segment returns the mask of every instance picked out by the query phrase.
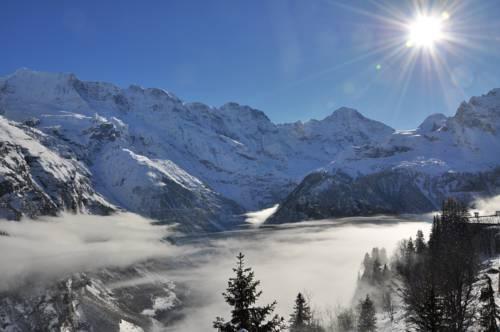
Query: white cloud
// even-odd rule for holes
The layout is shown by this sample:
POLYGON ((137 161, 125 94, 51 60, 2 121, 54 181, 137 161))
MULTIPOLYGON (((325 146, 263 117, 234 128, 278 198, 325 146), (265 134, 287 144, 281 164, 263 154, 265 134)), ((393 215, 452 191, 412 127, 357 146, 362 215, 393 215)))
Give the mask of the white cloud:
POLYGON ((492 215, 496 213, 496 211, 500 211, 500 195, 487 199, 480 199, 475 201, 473 205, 476 207, 471 211, 478 212, 482 215, 492 215))
POLYGON ((25 220, 18 222, 0 220, 0 230, 7 232, 9 236, 0 236, 0 290, 11 288, 21 284, 26 281, 38 282, 75 272, 84 271, 110 266, 125 266, 139 261, 173 254, 179 249, 160 240, 169 233, 165 226, 153 226, 148 219, 129 213, 123 213, 106 217, 87 215, 76 215, 66 214, 60 217, 46 217, 35 220, 25 220))

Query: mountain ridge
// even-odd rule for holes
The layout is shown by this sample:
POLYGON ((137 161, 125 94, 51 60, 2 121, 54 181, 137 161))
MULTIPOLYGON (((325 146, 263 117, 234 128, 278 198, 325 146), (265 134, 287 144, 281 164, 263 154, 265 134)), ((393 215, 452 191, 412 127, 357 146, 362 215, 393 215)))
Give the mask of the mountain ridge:
MULTIPOLYGON (((431 115, 415 130, 398 131, 380 122, 367 118, 352 108, 342 107, 321 120, 280 124, 273 123, 264 112, 232 102, 215 108, 198 102, 184 102, 173 94, 162 89, 140 87, 134 84, 124 89, 110 83, 79 80, 74 74, 36 72, 23 69, 0 79, 0 112, 5 118, 38 131, 48 149, 71 156, 86 168, 92 189, 110 205, 164 221, 177 222, 193 230, 219 230, 241 225, 245 211, 262 209, 283 202, 273 218, 275 222, 286 208, 290 213, 291 196, 309 174, 319 171, 339 178, 347 174, 353 180, 379 172, 393 171, 406 178, 412 171, 436 178, 448 171, 467 173, 492 171, 498 163, 497 157, 486 154, 484 149, 499 147, 497 133, 500 128, 498 113, 500 89, 495 89, 480 97, 474 97, 460 105, 455 116, 431 115)), ((369 213, 371 208, 352 210, 369 213)))
POLYGON ((353 147, 384 139, 393 129, 379 122, 366 118, 356 111, 344 108, 323 119, 291 124, 274 124, 262 111, 232 102, 217 108, 200 103, 185 103, 173 94, 161 89, 132 86, 121 88, 109 83, 82 81, 72 74, 35 72, 23 68, 0 80, 0 109, 3 116, 11 120, 30 125, 63 144, 77 155, 90 170, 95 187, 114 205, 151 217, 169 219, 182 213, 205 220, 207 225, 221 223, 218 219, 230 220, 219 228, 226 228, 228 224, 242 222, 242 212, 268 207, 283 199, 307 173, 326 164, 338 154, 353 147), (158 178, 180 178, 198 183, 186 191, 174 181, 167 181, 171 190, 160 189, 158 178), (116 174, 127 170, 117 167, 122 164, 134 170, 121 177, 116 174), (139 193, 156 193, 145 201, 139 193), (183 206, 183 210, 173 213, 178 206, 183 206), (172 165, 166 172, 165 163, 172 165), (176 201, 174 191, 181 201, 176 201), (210 211, 206 216, 201 210, 210 211), (183 200, 179 197, 191 197, 183 200))
POLYGON ((500 156, 494 152, 500 150, 500 89, 495 89, 479 97, 473 97, 459 106, 455 115, 448 117, 441 114, 434 114, 426 118, 417 129, 409 131, 395 131, 386 142, 356 148, 348 154, 341 155, 318 172, 308 175, 303 181, 283 202, 268 222, 275 223, 358 215, 413 213, 420 213, 438 210, 443 200, 448 197, 454 197, 471 204, 475 200, 500 194, 500 183, 498 179, 500 167, 500 156))

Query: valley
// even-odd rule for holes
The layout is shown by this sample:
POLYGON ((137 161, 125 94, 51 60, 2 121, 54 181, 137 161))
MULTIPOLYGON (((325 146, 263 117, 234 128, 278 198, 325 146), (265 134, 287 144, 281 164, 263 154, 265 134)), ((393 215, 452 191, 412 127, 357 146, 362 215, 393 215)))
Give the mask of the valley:
MULTIPOLYGON (((75 265, 73 271, 60 272, 59 277, 52 276, 48 284, 25 286, 20 298, 15 288, 10 287, 17 295, 0 300, 0 316, 7 331, 30 324, 60 324, 68 320, 75 327, 92 326, 94 331, 108 331, 117 330, 121 319, 146 331, 172 331, 187 332, 196 330, 201 326, 208 328, 217 315, 225 314, 229 310, 223 300, 222 295, 236 255, 240 251, 246 254, 248 263, 254 268, 257 278, 262 281, 263 302, 278 300, 277 313, 286 316, 291 309, 294 293, 305 292, 310 296, 319 315, 326 320, 339 305, 350 306, 355 289, 357 276, 363 256, 374 247, 384 247, 391 251, 401 239, 401 234, 414 235, 419 228, 428 233, 431 223, 421 219, 401 219, 390 217, 372 218, 351 218, 291 224, 264 229, 252 229, 214 234, 208 237, 177 237, 175 248, 167 244, 155 248, 153 258, 127 266, 116 268, 111 261, 108 267, 82 273, 86 268, 75 265), (58 298, 64 294, 66 288, 76 311, 72 313, 58 298), (21 319, 22 311, 36 313, 21 319), (65 275, 72 275, 69 279, 61 278, 65 275), (67 286, 70 279, 72 286, 67 286)), ((60 256, 56 250, 44 258, 38 264, 48 267, 55 263, 52 258, 60 256)), ((75 262, 82 259, 68 251, 75 262)), ((142 251, 138 242, 136 252, 142 251)))

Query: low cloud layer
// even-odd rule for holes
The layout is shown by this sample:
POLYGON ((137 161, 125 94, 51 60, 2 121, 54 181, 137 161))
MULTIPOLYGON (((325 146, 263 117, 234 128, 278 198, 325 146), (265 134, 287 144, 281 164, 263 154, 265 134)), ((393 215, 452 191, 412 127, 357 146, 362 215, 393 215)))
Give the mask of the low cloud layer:
POLYGON ((125 266, 151 258, 171 257, 174 263, 165 268, 160 264, 160 270, 150 271, 138 279, 125 279, 106 285, 112 289, 135 285, 173 281, 188 288, 187 300, 181 309, 186 318, 168 329, 177 332, 186 332, 209 329, 214 318, 219 315, 229 318, 230 310, 220 294, 225 290, 235 262, 235 255, 240 251, 246 254, 248 264, 254 269, 263 290, 262 303, 278 300, 277 312, 287 318, 298 291, 311 295, 314 307, 323 310, 342 304, 349 304, 354 291, 357 275, 363 255, 373 247, 385 247, 390 254, 398 241, 413 235, 420 229, 427 233, 431 224, 423 222, 409 222, 388 217, 366 218, 348 218, 335 221, 310 222, 283 226, 264 230, 254 229, 231 233, 206 239, 197 239, 180 246, 174 246, 160 241, 169 231, 166 227, 150 225, 150 220, 132 214, 120 214, 114 216, 102 217, 83 215, 67 215, 57 218, 43 218, 35 221, 27 220, 20 222, 0 221, 0 229, 10 236, 0 236, 0 292, 34 280, 38 282, 63 277, 71 273, 113 266, 125 266))
POLYGON ((299 292, 304 292, 312 297, 313 306, 323 312, 336 306, 350 304, 355 288, 357 275, 365 252, 371 251, 372 247, 385 247, 390 255, 400 240, 415 235, 419 228, 428 234, 431 224, 427 222, 410 222, 387 217, 375 218, 349 218, 331 222, 309 222, 298 225, 288 225, 277 230, 269 229, 262 231, 241 232, 230 237, 211 241, 211 254, 198 256, 199 262, 193 261, 194 267, 169 272, 169 277, 176 281, 187 283, 191 288, 190 302, 194 305, 185 309, 186 319, 171 330, 178 332, 198 331, 202 325, 207 330, 216 316, 230 317, 230 307, 225 303, 221 294, 227 286, 227 279, 233 275, 232 269, 235 263, 235 255, 241 250, 246 256, 247 262, 254 270, 263 290, 262 303, 268 303, 275 299, 278 301, 277 312, 287 318, 292 309, 295 296, 299 292))
POLYGON ((175 254, 176 248, 160 241, 168 232, 167 228, 160 226, 153 226, 148 219, 129 213, 124 213, 105 217, 86 215, 74 215, 66 214, 60 217, 48 217, 35 220, 24 220, 20 222, 0 221, 0 231, 6 232, 9 236, 0 236, 0 291, 13 288, 20 285, 25 281, 34 279, 38 281, 56 277, 62 277, 69 273, 89 270, 109 266, 125 266, 142 260, 175 254))

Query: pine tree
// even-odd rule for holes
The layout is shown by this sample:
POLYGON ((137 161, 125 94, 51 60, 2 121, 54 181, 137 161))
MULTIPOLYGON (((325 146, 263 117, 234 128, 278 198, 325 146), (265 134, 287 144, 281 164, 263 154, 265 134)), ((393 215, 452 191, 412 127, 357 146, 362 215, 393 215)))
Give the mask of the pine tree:
POLYGON ((324 330, 319 324, 315 318, 308 302, 300 292, 296 298, 294 308, 294 312, 290 315, 289 326, 290 332, 323 332, 324 330))
POLYGON ((310 307, 303 295, 299 293, 296 298, 295 302, 294 311, 290 318, 290 332, 302 332, 306 330, 306 329, 311 323, 312 316, 310 307))
POLYGON ((497 332, 498 330, 497 319, 499 318, 498 307, 495 302, 494 289, 493 291, 492 282, 489 276, 486 275, 487 284, 481 291, 480 300, 485 303, 481 310, 481 315, 480 322, 484 332, 497 332))
POLYGON ((365 299, 360 301, 359 305, 359 309, 358 332, 372 332, 376 331, 376 325, 375 308, 373 303, 368 294, 365 299))
POLYGON ((377 258, 373 261, 372 271, 372 275, 371 284, 373 285, 378 284, 383 281, 381 280, 383 279, 381 266, 380 262, 378 258, 377 258))
POLYGON ((419 231, 418 229, 415 242, 415 250, 418 255, 422 254, 425 250, 426 249, 426 245, 423 233, 420 229, 419 231))
POLYGON ((217 317, 212 326, 222 332, 235 332, 244 329, 250 332, 275 332, 283 330, 283 318, 274 315, 270 320, 266 321, 267 317, 273 314, 277 302, 261 307, 254 305, 262 293, 257 289, 261 281, 255 280, 253 269, 245 267, 243 254, 239 253, 237 257, 237 265, 233 270, 236 276, 229 279, 227 290, 223 295, 225 300, 234 309, 231 311, 232 317, 231 322, 225 322, 223 318, 217 317))
POLYGON ((372 272, 372 259, 368 253, 365 253, 364 259, 363 262, 363 267, 364 271, 363 275, 368 278, 372 276, 368 275, 372 272))
MULTIPOLYGON (((472 304, 474 298, 473 293, 473 286, 479 267, 479 262, 477 250, 474 245, 475 230, 470 228, 468 224, 468 218, 469 214, 466 206, 462 203, 453 199, 449 199, 444 202, 441 216, 436 217, 436 227, 438 234, 434 243, 435 248, 430 251, 434 262, 430 268, 438 275, 438 291, 443 300, 443 314, 445 318, 444 324, 452 331, 467 331, 473 321, 475 308, 472 304)), ((431 233, 432 238, 436 235, 431 233)))
POLYGON ((372 247, 372 251, 371 256, 372 260, 380 260, 380 252, 378 247, 374 247, 373 249, 372 247))
POLYGON ((409 255, 413 255, 415 252, 415 246, 411 237, 410 237, 407 243, 407 253, 405 254, 409 255))

